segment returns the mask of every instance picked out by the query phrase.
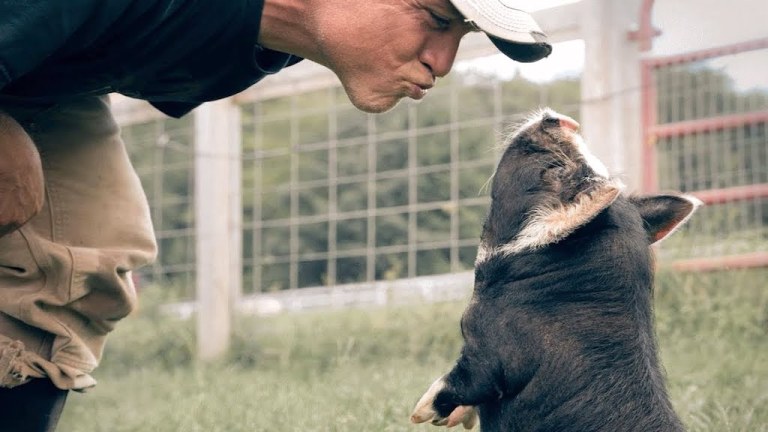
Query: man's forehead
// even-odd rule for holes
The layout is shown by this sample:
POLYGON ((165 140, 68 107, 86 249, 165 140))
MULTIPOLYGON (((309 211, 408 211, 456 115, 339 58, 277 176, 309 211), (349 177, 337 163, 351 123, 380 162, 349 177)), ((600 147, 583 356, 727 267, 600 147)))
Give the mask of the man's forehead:
POLYGON ((438 0, 439 4, 440 2, 446 10, 452 17, 453 18, 459 19, 463 21, 464 17, 459 10, 455 7, 451 1, 447 0, 438 0))
POLYGON ((446 10, 446 11, 452 15, 452 17, 464 19, 463 15, 458 11, 450 0, 435 0, 435 3, 438 3, 443 6, 446 10))

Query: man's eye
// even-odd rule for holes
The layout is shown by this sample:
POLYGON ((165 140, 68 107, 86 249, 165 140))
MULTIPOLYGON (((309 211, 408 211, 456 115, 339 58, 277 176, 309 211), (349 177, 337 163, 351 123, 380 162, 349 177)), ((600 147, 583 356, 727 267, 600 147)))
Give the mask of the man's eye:
POLYGON ((449 28, 451 23, 450 19, 445 18, 431 11, 429 11, 429 13, 434 24, 437 29, 444 30, 449 28))

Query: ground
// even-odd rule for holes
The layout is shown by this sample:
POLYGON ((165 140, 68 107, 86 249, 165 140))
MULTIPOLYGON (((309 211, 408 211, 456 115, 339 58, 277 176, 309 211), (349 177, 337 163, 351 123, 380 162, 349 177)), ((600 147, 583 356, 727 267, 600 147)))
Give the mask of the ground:
MULTIPOLYGON (((461 345, 459 323, 464 302, 390 308, 287 314, 269 318, 239 317, 230 357, 215 364, 204 365, 194 361, 193 322, 170 319, 159 312, 160 289, 143 292, 141 313, 123 322, 108 343, 103 364, 95 375, 100 384, 87 394, 71 393, 58 431, 68 432, 182 431, 186 432, 291 431, 419 431, 440 430, 430 426, 412 426, 407 420, 413 405, 432 381, 451 366, 461 345)), ((731 431, 768 432, 768 269, 714 274, 660 274, 656 295, 657 331, 673 404, 690 431, 726 432, 731 431)))

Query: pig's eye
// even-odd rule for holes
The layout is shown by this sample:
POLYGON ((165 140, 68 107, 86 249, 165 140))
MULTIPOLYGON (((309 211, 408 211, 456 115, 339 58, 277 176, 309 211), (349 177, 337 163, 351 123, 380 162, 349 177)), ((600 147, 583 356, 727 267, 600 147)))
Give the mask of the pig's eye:
POLYGON ((563 168, 565 167, 565 163, 559 160, 552 160, 547 164, 547 168, 551 169, 556 168, 563 168))
POLYGON ((566 164, 560 161, 552 161, 548 163, 546 169, 547 177, 552 178, 558 179, 564 177, 567 170, 566 164))

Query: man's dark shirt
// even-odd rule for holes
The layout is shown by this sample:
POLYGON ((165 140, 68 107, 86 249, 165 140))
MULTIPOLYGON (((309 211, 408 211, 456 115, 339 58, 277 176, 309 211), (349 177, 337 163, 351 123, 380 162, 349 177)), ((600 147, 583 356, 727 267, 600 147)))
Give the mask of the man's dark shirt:
POLYGON ((298 57, 261 48, 257 41, 264 0, 0 0, 0 99, 50 103, 84 95, 96 95, 114 92, 149 101, 158 109, 173 117, 180 117, 201 103, 233 95, 249 87, 267 75, 300 61, 298 57))

